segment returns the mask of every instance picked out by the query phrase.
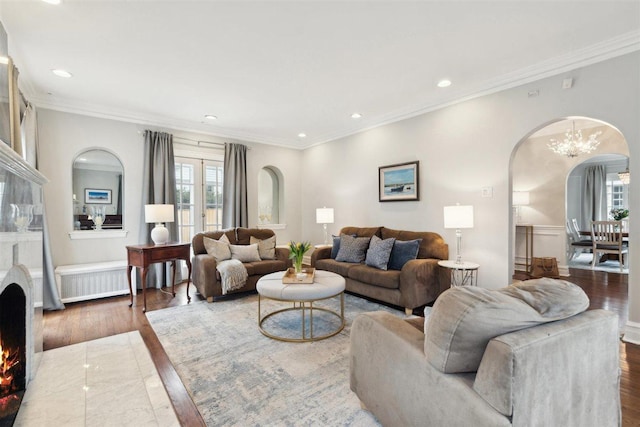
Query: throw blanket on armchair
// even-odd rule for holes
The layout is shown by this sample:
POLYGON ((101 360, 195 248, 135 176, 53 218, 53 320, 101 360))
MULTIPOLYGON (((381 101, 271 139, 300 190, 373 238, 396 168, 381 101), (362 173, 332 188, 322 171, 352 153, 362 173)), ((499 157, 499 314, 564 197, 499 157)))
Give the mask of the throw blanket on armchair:
POLYGON ((220 274, 222 290, 222 294, 225 295, 230 291, 238 289, 245 285, 248 277, 247 271, 243 264, 239 260, 233 259, 228 260, 218 261, 216 268, 220 274))

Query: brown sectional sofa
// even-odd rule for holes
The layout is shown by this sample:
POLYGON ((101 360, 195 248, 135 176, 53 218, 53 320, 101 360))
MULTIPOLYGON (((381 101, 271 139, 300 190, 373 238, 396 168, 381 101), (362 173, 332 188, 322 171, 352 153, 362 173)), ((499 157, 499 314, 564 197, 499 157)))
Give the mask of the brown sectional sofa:
POLYGON ((406 263, 401 270, 382 270, 362 264, 340 262, 331 258, 331 247, 325 247, 317 249, 312 253, 311 262, 313 267, 339 274, 345 278, 347 291, 397 306, 404 307, 407 313, 411 313, 413 309, 433 302, 442 292, 450 287, 450 276, 448 271, 438 266, 437 261, 448 259, 448 246, 439 234, 431 232, 420 232, 397 230, 381 227, 344 227, 339 234, 354 235, 358 237, 371 237, 375 235, 382 239, 393 238, 402 241, 417 239, 422 239, 416 259, 406 263))
MULTIPOLYGON (((224 233, 232 245, 249 245, 251 236, 262 241, 275 235, 273 231, 269 229, 234 228, 229 230, 199 233, 192 238, 192 247, 194 255, 192 259, 192 281, 201 295, 211 302, 217 297, 222 296, 222 288, 219 274, 216 268, 217 263, 213 256, 208 255, 202 238, 207 237, 218 240, 224 233)), ((283 271, 292 265, 289 259, 289 248, 275 248, 276 260, 264 260, 247 263, 243 263, 249 276, 244 287, 230 292, 230 294, 255 290, 258 279, 264 275, 279 271, 283 271)))

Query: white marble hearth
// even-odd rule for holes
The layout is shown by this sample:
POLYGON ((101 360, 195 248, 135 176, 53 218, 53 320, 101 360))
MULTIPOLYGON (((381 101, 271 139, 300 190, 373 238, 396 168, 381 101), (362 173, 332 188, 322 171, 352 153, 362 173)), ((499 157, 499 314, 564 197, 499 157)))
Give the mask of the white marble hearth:
POLYGON ((135 331, 44 352, 34 379, 27 390, 15 422, 15 426, 103 426, 107 425, 130 426, 180 426, 177 418, 145 344, 138 331, 135 331))

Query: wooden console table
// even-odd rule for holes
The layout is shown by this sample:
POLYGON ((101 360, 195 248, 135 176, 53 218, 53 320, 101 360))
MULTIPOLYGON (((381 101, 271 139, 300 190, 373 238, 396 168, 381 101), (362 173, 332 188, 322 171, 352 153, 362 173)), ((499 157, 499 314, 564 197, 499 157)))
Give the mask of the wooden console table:
POLYGON ((173 267, 172 284, 172 293, 175 298, 175 288, 176 260, 185 260, 188 266, 187 289, 187 298, 190 303, 189 288, 191 271, 190 252, 190 243, 168 243, 159 245, 151 244, 136 245, 126 246, 127 251, 128 267, 127 271, 130 296, 130 302, 129 307, 133 306, 133 295, 131 278, 131 274, 133 267, 137 267, 141 269, 141 278, 143 298, 143 312, 146 312, 146 283, 147 271, 150 264, 161 262, 171 262, 173 267))

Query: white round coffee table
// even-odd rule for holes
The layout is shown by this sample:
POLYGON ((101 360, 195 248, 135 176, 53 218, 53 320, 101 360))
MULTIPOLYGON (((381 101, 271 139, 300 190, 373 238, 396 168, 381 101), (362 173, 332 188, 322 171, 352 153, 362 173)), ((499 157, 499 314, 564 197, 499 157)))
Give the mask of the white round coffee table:
POLYGON ((345 279, 340 275, 326 271, 316 270, 313 284, 283 284, 282 279, 285 272, 279 272, 268 274, 259 279, 256 285, 258 293, 258 317, 260 331, 266 336, 278 340, 290 342, 305 342, 322 340, 338 334, 345 327, 344 308, 344 301, 345 279), (267 331, 263 328, 263 321, 277 314, 294 310, 301 311, 301 333, 300 338, 283 337, 267 331), (322 311, 336 316, 340 321, 338 328, 326 334, 318 336, 314 336, 313 325, 314 311, 322 311), (262 317, 261 310, 261 298, 266 298, 278 301, 291 302, 293 306, 271 312, 262 317), (314 307, 314 302, 331 298, 340 296, 340 314, 325 307, 314 307), (309 317, 309 337, 305 330, 305 319, 307 310, 309 317))

